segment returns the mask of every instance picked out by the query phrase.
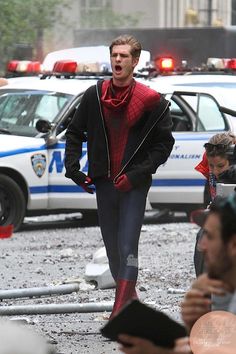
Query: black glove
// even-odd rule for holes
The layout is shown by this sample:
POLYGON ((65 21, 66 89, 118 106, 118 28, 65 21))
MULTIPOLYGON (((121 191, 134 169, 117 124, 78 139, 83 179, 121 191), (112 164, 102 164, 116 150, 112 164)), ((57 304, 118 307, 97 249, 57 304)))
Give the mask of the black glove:
POLYGON ((89 186, 93 183, 90 177, 87 176, 82 172, 78 170, 78 171, 72 175, 66 172, 65 177, 70 178, 78 185, 84 189, 87 192, 91 194, 95 193, 94 192, 94 188, 90 187, 89 186))
POLYGON ((67 172, 65 173, 65 177, 72 179, 77 185, 81 185, 82 182, 83 184, 86 180, 86 176, 87 177, 84 173, 78 170, 77 172, 76 170, 76 172, 72 174, 67 172))

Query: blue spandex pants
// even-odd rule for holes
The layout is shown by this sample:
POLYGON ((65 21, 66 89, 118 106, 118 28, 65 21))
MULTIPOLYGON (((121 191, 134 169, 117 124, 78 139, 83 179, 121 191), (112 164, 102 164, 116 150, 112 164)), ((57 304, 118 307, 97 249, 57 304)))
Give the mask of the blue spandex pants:
POLYGON ((151 184, 151 181, 145 185, 138 188, 135 188, 128 192, 122 192, 115 189, 112 181, 103 179, 96 182, 96 195, 97 199, 99 223, 110 266, 111 273, 115 281, 118 279, 137 280, 138 272, 138 244, 145 211, 146 201, 147 194, 151 184))

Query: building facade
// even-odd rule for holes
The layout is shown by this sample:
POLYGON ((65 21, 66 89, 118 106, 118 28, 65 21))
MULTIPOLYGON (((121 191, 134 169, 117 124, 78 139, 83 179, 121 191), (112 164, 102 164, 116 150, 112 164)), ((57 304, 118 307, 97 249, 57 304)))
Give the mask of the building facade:
POLYGON ((170 28, 175 27, 183 27, 187 25, 196 26, 227 26, 231 25, 231 16, 232 0, 148 0, 144 1, 140 0, 82 0, 77 0, 74 4, 77 9, 80 20, 78 26, 84 26, 90 28, 100 22, 100 28, 107 28, 107 22, 105 18, 108 13, 109 9, 119 15, 132 16, 137 19, 138 26, 143 28, 158 27, 170 28), (94 19, 91 24, 90 19, 94 19))
POLYGON ((87 43, 77 43, 75 34, 77 30, 88 29, 141 28, 171 28, 194 27, 199 28, 207 26, 218 27, 230 26, 232 22, 232 0, 135 0, 70 0, 68 9, 64 11, 64 15, 63 24, 56 24, 51 34, 47 36, 45 44, 45 52, 76 46, 85 45, 87 43))

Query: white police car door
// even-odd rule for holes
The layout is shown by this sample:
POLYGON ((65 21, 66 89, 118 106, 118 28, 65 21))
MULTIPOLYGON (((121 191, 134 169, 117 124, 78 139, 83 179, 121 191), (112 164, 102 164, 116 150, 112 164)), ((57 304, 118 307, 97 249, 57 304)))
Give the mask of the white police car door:
MULTIPOLYGON (((75 184, 72 180, 65 177, 65 168, 64 164, 65 154, 65 130, 57 136, 57 141, 53 146, 48 146, 49 166, 49 180, 48 184, 49 192, 49 209, 71 209, 83 211, 89 209, 97 209, 95 194, 89 194, 84 191, 81 187, 75 184)), ((80 161, 81 171, 87 174, 88 169, 87 160, 87 148, 85 143, 83 149, 82 157, 80 161)))
POLYGON ((219 106, 213 96, 204 93, 188 92, 175 92, 165 97, 171 101, 171 112, 173 120, 173 134, 175 138, 175 144, 171 154, 166 163, 158 168, 157 172, 153 177, 153 181, 149 196, 149 200, 152 206, 157 208, 161 206, 170 207, 175 210, 184 210, 183 205, 192 207, 203 203, 203 193, 205 180, 201 174, 197 172, 194 168, 201 160, 204 149, 203 145, 215 133, 228 130, 229 126, 224 116, 219 110, 219 106))

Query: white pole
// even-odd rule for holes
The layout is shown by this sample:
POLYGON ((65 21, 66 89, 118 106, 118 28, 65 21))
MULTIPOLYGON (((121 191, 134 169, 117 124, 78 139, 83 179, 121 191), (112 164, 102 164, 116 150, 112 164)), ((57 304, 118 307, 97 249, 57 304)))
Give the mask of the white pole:
POLYGON ((50 314, 54 314, 77 313, 89 313, 96 312, 111 311, 113 306, 113 302, 99 302, 95 303, 87 303, 77 304, 79 303, 73 304, 74 303, 68 304, 58 304, 36 305, 30 305, 8 306, 0 306, 0 316, 24 315, 50 314))
POLYGON ((68 294, 73 292, 77 292, 79 289, 79 284, 77 283, 72 283, 68 284, 64 284, 56 286, 42 287, 27 288, 17 289, 4 290, 0 290, 0 300, 7 299, 15 298, 36 297, 51 295, 58 294, 68 294))

